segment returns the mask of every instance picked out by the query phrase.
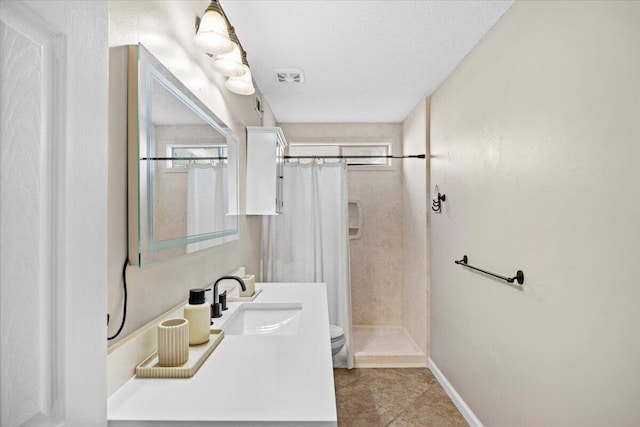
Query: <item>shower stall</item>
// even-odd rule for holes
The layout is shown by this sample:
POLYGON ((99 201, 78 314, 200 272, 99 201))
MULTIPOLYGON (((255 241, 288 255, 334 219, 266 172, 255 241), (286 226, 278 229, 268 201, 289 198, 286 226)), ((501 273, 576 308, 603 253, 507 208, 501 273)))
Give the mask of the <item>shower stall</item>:
MULTIPOLYGON (((347 172, 349 204, 352 340, 355 367, 423 367, 427 365, 428 351, 428 306, 427 213, 428 193, 427 170, 429 158, 394 160, 384 165, 351 165, 347 172)), ((350 147, 387 145, 392 155, 428 153, 427 101, 423 100, 403 123, 359 124, 280 124, 291 147, 298 145, 342 145, 350 147)), ((324 154, 331 153, 326 146, 324 154)))

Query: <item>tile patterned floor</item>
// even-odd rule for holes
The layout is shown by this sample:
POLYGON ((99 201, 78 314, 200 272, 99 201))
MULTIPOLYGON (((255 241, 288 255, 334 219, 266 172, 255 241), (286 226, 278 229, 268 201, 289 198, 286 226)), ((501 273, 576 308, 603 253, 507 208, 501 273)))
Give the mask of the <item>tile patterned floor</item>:
POLYGON ((425 368, 390 369, 334 369, 338 423, 339 427, 361 426, 366 427, 391 426, 395 427, 414 426, 453 427, 469 426, 430 371, 425 368))

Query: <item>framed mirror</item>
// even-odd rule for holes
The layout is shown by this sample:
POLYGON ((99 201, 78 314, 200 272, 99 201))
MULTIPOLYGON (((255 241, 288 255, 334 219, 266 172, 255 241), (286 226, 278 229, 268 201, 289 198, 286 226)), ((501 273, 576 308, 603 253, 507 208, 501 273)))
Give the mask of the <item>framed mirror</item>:
POLYGON ((129 47, 128 112, 129 246, 129 260, 132 265, 144 266, 234 240, 239 238, 238 217, 239 210, 238 179, 238 137, 153 56, 141 45, 129 47))

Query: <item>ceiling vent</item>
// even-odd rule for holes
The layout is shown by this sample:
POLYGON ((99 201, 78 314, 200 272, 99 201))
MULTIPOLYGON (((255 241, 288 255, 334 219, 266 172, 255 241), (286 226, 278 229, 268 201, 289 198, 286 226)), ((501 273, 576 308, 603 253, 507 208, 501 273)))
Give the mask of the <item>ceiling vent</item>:
POLYGON ((275 70, 277 81, 281 83, 304 83, 304 72, 300 69, 277 69, 275 70))

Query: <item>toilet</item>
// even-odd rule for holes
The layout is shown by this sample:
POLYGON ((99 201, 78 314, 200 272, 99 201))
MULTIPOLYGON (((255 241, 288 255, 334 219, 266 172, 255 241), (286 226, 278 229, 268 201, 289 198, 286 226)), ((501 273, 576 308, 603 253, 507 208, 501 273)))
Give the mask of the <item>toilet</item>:
POLYGON ((344 346, 346 339, 344 335, 344 330, 340 327, 334 324, 330 325, 331 346, 332 352, 332 357, 339 353, 344 346))

